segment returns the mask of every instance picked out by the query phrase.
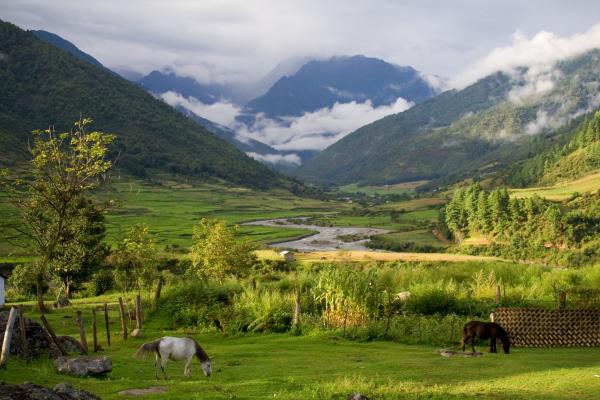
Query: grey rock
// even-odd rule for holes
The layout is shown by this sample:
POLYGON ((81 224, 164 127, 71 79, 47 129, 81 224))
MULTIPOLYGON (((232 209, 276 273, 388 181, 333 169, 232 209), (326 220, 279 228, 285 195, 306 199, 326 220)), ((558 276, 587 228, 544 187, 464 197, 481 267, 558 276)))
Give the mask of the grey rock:
POLYGON ((141 330, 136 328, 136 329, 133 330, 130 335, 132 337, 138 338, 141 337, 142 333, 141 330))
POLYGON ((98 396, 86 391, 74 388, 74 387, 67 383, 59 383, 52 389, 58 394, 70 396, 70 398, 78 400, 101 400, 98 396))
POLYGON ((100 398, 89 392, 74 388, 71 385, 63 383, 56 385, 54 389, 52 389, 30 383, 26 383, 19 385, 2 384, 0 386, 0 400, 100 400, 100 398))
POLYGON ((370 399, 366 396, 359 393, 354 393, 356 394, 352 394, 347 397, 347 400, 368 400, 370 399))
MULTIPOLYGON (((27 345, 28 345, 29 357, 37 358, 42 355, 48 355, 53 357, 58 351, 45 329, 36 321, 25 317, 25 326, 27 345)), ((18 323, 14 323, 10 350, 12 355, 20 354, 22 348, 21 337, 20 338, 18 323)), ((0 344, 3 338, 9 312, 4 311, 0 313, 0 344)))
POLYGON ((57 339, 67 353, 75 353, 84 354, 85 350, 82 344, 71 336, 58 336, 57 339))
POLYGON ((110 358, 106 356, 77 356, 75 357, 59 357, 54 360, 54 364, 58 372, 61 373, 78 376, 87 376, 100 375, 112 371, 112 362, 110 358))
POLYGON ((71 306, 71 303, 69 299, 65 297, 62 297, 57 300, 57 301, 53 303, 53 307, 56 308, 62 308, 66 307, 71 306))

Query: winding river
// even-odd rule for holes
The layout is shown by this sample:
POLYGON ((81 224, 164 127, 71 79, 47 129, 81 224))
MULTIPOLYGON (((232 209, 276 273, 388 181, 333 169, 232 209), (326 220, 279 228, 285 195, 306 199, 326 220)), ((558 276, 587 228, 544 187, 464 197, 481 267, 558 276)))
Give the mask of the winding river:
MULTIPOLYGON (((302 239, 271 244, 270 247, 289 248, 299 251, 324 251, 347 250, 356 250, 371 251, 365 245, 369 237, 374 235, 388 233, 389 230, 376 228, 356 227, 328 227, 306 224, 292 223, 289 219, 284 218, 277 219, 254 221, 245 223, 242 225, 250 225, 276 227, 284 227, 308 229, 317 232, 302 239), (342 236, 348 236, 355 235, 363 238, 355 241, 345 242, 338 237, 342 236)), ((294 218, 294 220, 302 219, 304 218, 294 218)))

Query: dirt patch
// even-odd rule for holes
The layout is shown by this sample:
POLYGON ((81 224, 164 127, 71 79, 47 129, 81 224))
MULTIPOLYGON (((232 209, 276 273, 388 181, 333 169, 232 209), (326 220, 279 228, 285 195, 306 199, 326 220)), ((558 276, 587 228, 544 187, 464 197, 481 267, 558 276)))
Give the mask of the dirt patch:
POLYGON ((166 393, 167 389, 166 387, 162 386, 154 386, 156 387, 141 388, 124 390, 117 393, 121 395, 132 396, 142 396, 150 394, 157 394, 166 393))

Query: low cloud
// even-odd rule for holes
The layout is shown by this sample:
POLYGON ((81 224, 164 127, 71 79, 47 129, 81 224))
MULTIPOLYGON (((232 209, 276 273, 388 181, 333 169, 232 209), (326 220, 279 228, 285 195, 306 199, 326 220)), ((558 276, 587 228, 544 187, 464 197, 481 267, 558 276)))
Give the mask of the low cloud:
POLYGON ((301 164, 301 160, 299 156, 295 154, 284 154, 286 155, 278 154, 260 154, 252 152, 247 152, 246 154, 251 157, 259 161, 265 162, 273 164, 282 163, 299 165, 301 164))
POLYGON ((193 97, 185 98, 178 93, 173 91, 169 91, 161 94, 160 96, 165 102, 174 107, 183 107, 189 110, 199 116, 225 126, 231 126, 234 122, 235 118, 240 112, 240 108, 232 103, 224 101, 211 104, 205 104, 193 97))
POLYGON ((528 69, 523 73, 517 72, 513 77, 513 81, 515 81, 516 85, 508 94, 508 99, 515 104, 519 104, 529 97, 546 93, 553 89, 555 82, 559 80, 563 75, 556 69, 541 69, 535 66, 528 69))
POLYGON ((568 118, 564 116, 558 115, 551 115, 547 112, 543 110, 538 110, 536 115, 536 119, 532 121, 525 126, 525 133, 530 134, 536 134, 541 132, 546 129, 551 128, 557 128, 565 124, 568 118))
POLYGON ((261 114, 257 116, 254 124, 250 127, 241 124, 236 127, 237 135, 249 137, 267 144, 279 150, 322 150, 345 136, 361 127, 391 114, 395 114, 409 109, 413 104, 399 97, 393 104, 377 107, 373 107, 371 100, 361 103, 354 102, 346 103, 336 103, 330 108, 323 108, 313 112, 306 113, 299 117, 284 117, 281 121, 268 118, 261 114))
POLYGON ((566 37, 560 37, 551 32, 541 31, 529 39, 522 33, 518 31, 513 34, 513 40, 511 45, 494 49, 485 57, 469 66, 451 80, 450 85, 456 88, 463 88, 488 75, 499 71, 503 71, 512 74, 517 68, 524 67, 532 69, 531 78, 551 70, 556 61, 573 57, 595 48, 600 48, 600 24, 596 24, 586 32, 566 37))

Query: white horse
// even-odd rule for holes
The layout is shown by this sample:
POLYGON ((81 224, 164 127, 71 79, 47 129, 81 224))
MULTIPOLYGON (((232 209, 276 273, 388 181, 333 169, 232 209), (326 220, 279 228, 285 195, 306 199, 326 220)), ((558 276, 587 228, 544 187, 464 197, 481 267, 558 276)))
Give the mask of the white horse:
POLYGON ((159 380, 158 371, 158 367, 159 363, 165 379, 169 379, 166 372, 166 366, 169 359, 176 361, 186 360, 184 371, 184 376, 188 379, 191 375, 191 365, 194 355, 201 361, 201 366, 205 376, 210 377, 212 373, 211 365, 211 361, 208 355, 197 342, 193 338, 185 337, 186 338, 170 337, 166 336, 151 342, 143 344, 134 355, 140 357, 155 352, 155 377, 159 380))

